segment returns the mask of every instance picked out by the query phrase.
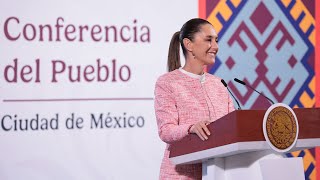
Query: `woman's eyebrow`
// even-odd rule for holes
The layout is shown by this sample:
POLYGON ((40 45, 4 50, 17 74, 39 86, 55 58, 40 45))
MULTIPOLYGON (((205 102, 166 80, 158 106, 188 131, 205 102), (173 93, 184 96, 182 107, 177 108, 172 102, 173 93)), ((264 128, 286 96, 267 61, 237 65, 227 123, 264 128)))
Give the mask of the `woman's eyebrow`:
POLYGON ((214 38, 218 38, 218 36, 215 36, 209 35, 207 36, 205 37, 207 38, 211 38, 209 39, 214 38))

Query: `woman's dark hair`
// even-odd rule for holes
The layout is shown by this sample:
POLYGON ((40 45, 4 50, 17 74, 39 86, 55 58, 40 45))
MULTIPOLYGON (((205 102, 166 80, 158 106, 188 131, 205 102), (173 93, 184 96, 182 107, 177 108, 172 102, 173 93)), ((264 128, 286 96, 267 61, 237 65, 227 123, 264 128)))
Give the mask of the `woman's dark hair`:
POLYGON ((193 41, 194 35, 195 33, 199 32, 202 25, 207 24, 212 24, 206 20, 198 18, 195 18, 188 21, 182 26, 181 30, 175 33, 172 37, 169 48, 168 57, 168 61, 167 65, 168 67, 168 71, 170 72, 181 67, 180 56, 180 45, 181 45, 184 56, 186 57, 187 53, 187 51, 183 43, 183 38, 187 38, 191 41, 193 41))

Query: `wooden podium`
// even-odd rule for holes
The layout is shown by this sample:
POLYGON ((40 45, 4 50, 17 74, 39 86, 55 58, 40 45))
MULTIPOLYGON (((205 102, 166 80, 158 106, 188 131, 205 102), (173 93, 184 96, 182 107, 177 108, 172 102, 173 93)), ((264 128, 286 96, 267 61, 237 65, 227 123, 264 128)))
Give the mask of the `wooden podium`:
MULTIPOLYGON (((211 134, 208 140, 203 141, 194 134, 189 135, 180 141, 171 145, 170 159, 175 165, 183 164, 202 163, 202 167, 203 174, 202 179, 216 179, 223 180, 244 179, 248 180, 284 179, 295 177, 294 179, 304 179, 302 160, 298 158, 284 158, 283 154, 274 152, 264 138, 262 123, 266 110, 236 110, 208 125, 211 134)), ((290 151, 312 148, 320 145, 320 108, 302 108, 293 110, 298 120, 299 128, 298 138, 294 146, 290 151)))

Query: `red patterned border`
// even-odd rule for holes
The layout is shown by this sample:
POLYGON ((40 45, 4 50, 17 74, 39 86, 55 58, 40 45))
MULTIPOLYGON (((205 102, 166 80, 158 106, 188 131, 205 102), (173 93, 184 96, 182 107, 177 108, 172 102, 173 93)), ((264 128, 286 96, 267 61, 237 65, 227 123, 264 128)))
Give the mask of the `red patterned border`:
MULTIPOLYGON (((315 54, 315 65, 316 83, 316 107, 320 107, 320 65, 320 4, 319 0, 316 0, 315 3, 315 18, 316 26, 315 24, 316 30, 316 35, 315 54)), ((317 148, 316 149, 316 180, 320 180, 320 147, 319 147, 317 148)))
MULTIPOLYGON (((320 3, 319 1, 315 1, 316 13, 316 18, 315 16, 316 22, 316 40, 315 53, 316 57, 315 61, 316 61, 315 67, 316 79, 316 107, 320 107, 320 3)), ((316 148, 316 174, 317 180, 320 180, 320 147, 316 148)))
MULTIPOLYGON (((199 18, 206 19, 206 0, 198 0, 198 14, 199 18)), ((205 66, 204 71, 207 72, 207 67, 206 68, 205 66)))
POLYGON ((206 19, 206 0, 198 0, 198 12, 199 18, 206 19))
MULTIPOLYGON (((320 4, 319 0, 316 0, 315 2, 316 12, 315 10, 316 14, 315 20, 316 22, 315 28, 316 26, 316 37, 315 54, 315 65, 316 83, 316 106, 319 107, 320 107, 320 71, 320 58, 319 54, 320 48, 320 12, 320 4)), ((319 180, 320 180, 319 178, 320 176, 317 176, 319 180)))

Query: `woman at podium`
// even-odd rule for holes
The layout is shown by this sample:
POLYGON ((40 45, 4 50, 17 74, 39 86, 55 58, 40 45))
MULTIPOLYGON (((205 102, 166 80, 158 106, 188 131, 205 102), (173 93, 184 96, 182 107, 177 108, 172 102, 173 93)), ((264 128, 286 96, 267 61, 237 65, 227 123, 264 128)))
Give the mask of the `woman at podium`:
POLYGON ((160 179, 201 179, 202 175, 202 169, 201 164, 183 165, 173 165, 169 160, 170 144, 183 138, 189 134, 195 134, 204 141, 214 134, 214 132, 209 132, 207 125, 234 110, 233 102, 224 86, 221 82, 221 79, 204 71, 206 66, 214 64, 218 49, 218 37, 216 32, 211 23, 202 19, 196 18, 188 21, 182 26, 181 30, 175 33, 171 39, 168 56, 168 70, 169 72, 159 77, 156 83, 155 90, 155 110, 159 135, 162 141, 166 142, 167 144, 160 170, 160 179), (179 47, 181 46, 185 60, 185 65, 181 68, 179 47))

